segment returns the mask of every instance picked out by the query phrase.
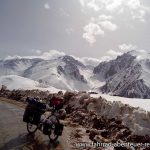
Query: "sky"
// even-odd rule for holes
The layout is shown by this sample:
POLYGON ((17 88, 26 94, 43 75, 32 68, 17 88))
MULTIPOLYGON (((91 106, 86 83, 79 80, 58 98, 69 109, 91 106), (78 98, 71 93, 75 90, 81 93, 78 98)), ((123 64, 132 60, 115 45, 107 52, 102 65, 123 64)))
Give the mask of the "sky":
POLYGON ((121 54, 126 51, 136 49, 150 52, 150 29, 149 31, 150 23, 150 0, 0 0, 0 58, 4 58, 8 56, 18 55, 21 56, 31 56, 42 55, 49 52, 51 50, 55 50, 79 57, 87 57, 102 58, 113 57, 121 54))

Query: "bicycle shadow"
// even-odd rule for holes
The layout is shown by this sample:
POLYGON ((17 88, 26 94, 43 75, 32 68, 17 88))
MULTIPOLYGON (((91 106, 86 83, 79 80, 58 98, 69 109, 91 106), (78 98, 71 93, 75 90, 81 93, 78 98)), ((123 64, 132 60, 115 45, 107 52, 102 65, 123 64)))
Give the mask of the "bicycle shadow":
POLYGON ((50 143, 47 139, 45 140, 42 135, 33 134, 29 134, 23 133, 25 134, 21 134, 17 137, 8 141, 6 144, 5 142, 1 148, 0 146, 0 150, 47 150, 56 149, 59 145, 59 141, 53 142, 55 143, 50 143))

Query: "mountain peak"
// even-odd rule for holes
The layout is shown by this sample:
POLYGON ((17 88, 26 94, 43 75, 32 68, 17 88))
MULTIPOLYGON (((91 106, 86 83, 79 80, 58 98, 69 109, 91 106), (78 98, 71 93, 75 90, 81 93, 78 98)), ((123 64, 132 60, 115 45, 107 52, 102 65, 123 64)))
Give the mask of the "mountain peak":
POLYGON ((131 97, 150 98, 150 84, 149 80, 150 74, 150 54, 143 50, 134 50, 123 54, 124 55, 119 56, 115 59, 108 62, 104 62, 100 63, 96 68, 95 66, 93 73, 100 78, 105 80, 106 82, 105 86, 100 87, 100 91, 104 92, 105 93, 111 93, 111 94, 120 96, 125 97, 131 97))

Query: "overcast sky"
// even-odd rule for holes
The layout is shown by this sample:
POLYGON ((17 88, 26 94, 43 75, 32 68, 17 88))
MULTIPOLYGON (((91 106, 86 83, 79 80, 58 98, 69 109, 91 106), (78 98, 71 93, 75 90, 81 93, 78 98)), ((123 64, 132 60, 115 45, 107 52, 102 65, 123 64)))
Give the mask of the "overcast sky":
POLYGON ((56 50, 80 57, 94 57, 99 58, 103 56, 115 56, 127 50, 136 49, 140 49, 150 51, 150 0, 0 0, 0 57, 2 58, 11 55, 18 55, 22 56, 35 55, 40 55, 45 52, 51 50, 56 50))

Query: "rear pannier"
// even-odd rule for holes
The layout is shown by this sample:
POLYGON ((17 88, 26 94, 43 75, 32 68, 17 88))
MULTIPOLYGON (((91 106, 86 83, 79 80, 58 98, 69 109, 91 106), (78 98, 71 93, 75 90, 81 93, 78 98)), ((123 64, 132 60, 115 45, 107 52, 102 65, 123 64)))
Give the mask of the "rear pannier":
POLYGON ((44 105, 44 104, 34 100, 30 100, 29 102, 28 100, 28 105, 26 107, 23 117, 23 121, 28 123, 29 122, 36 125, 40 122, 41 115, 45 112, 43 110, 45 106, 44 105))

